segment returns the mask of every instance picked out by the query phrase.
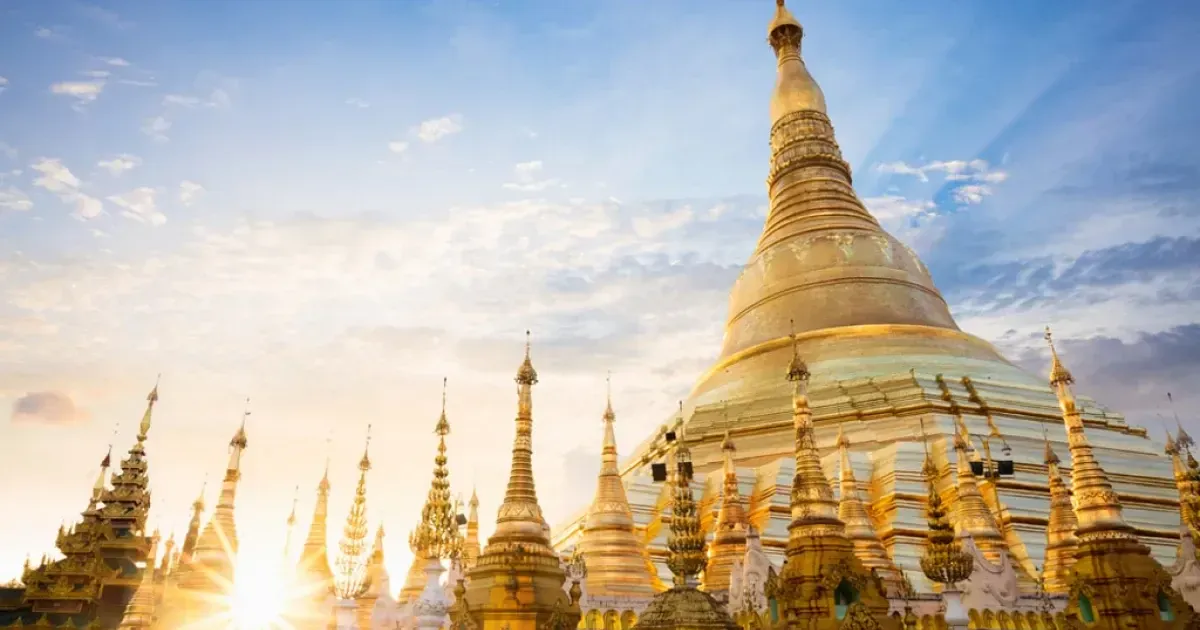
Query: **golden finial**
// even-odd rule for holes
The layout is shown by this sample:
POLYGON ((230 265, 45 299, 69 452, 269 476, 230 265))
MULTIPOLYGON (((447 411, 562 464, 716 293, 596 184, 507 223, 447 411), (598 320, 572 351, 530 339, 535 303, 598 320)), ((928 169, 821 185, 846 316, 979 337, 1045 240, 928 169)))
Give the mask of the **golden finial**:
POLYGON ((245 407, 239 429, 233 438, 230 443, 230 447, 244 450, 248 444, 245 430, 248 418, 251 413, 249 406, 250 404, 250 399, 248 396, 245 401, 245 407))
POLYGON ((730 432, 727 428, 724 432, 723 440, 721 446, 722 450, 728 453, 736 452, 736 447, 734 443, 731 438, 730 432))
POLYGON ((923 471, 927 477, 928 493, 927 504, 928 534, 926 550, 920 560, 920 565, 927 578, 934 582, 951 585, 969 578, 973 568, 973 558, 961 548, 948 518, 947 511, 936 488, 936 480, 937 472, 929 453, 923 420, 921 426, 926 455, 926 461, 923 471))
POLYGON ((438 421, 435 426, 435 434, 442 436, 448 435, 450 431, 450 426, 447 418, 446 409, 448 378, 444 376, 443 381, 441 414, 438 421))
POLYGON ((787 377, 789 381, 795 382, 808 380, 810 376, 807 366, 800 356, 798 349, 798 339, 794 332, 794 320, 790 320, 792 332, 789 335, 791 342, 793 354, 788 370, 787 377))
POLYGON ((1052 364, 1051 371, 1049 376, 1051 385, 1057 385, 1061 384, 1068 385, 1074 382, 1073 376, 1071 374, 1062 363, 1057 353, 1050 327, 1046 325, 1044 337, 1048 344, 1052 354, 1052 364))
POLYGON ((300 487, 299 485, 296 485, 294 489, 293 503, 291 511, 287 520, 288 527, 293 526, 296 520, 296 510, 298 503, 298 498, 300 487))
POLYGON ((147 438, 148 432, 151 426, 152 410, 153 406, 158 400, 158 387, 161 374, 159 374, 153 388, 147 397, 147 407, 139 427, 139 432, 136 439, 139 443, 144 442, 147 438))
POLYGON ((533 367, 531 360, 531 333, 527 329, 526 334, 525 354, 524 359, 519 369, 515 381, 521 385, 533 385, 537 383, 538 379, 536 371, 533 367))
POLYGON ((1172 394, 1167 391, 1167 396, 1178 430, 1176 442, 1177 446, 1183 450, 1189 450, 1195 443, 1188 433, 1184 430, 1174 405, 1172 394))
POLYGON ((206 474, 203 481, 201 490, 193 504, 193 509, 197 512, 202 512, 205 506, 204 500, 207 484, 207 474, 206 474))
POLYGON ((369 447, 371 439, 371 431, 372 425, 368 423, 366 434, 364 452, 359 464, 359 469, 365 473, 367 471, 371 469, 371 463, 369 457, 369 447))
POLYGON ((836 445, 841 449, 847 449, 850 447, 850 443, 849 439, 845 436, 842 424, 839 424, 836 445))
POLYGON ((1048 465, 1057 465, 1061 463, 1061 461, 1054 451, 1048 438, 1048 436, 1045 426, 1042 427, 1045 447, 1044 456, 1044 463, 1048 465))
MULTIPOLYGON (((440 559, 453 557, 461 551, 462 539, 458 529, 456 518, 458 513, 456 502, 451 502, 450 485, 448 477, 445 436, 449 433, 450 428, 444 409, 443 401, 443 411, 437 423, 436 433, 439 437, 431 485, 422 512, 421 521, 411 533, 409 539, 410 547, 419 557, 440 559)), ((445 402, 445 388, 442 395, 445 402)))
POLYGON ((690 461, 690 452, 683 444, 681 427, 676 454, 675 486, 672 505, 672 516, 667 543, 669 552, 667 564, 674 574, 675 587, 689 587, 695 585, 696 577, 703 568, 706 560, 705 547, 705 536, 700 527, 700 520, 690 485, 690 466, 684 465, 690 461))
POLYGON ((607 422, 615 421, 615 414, 612 405, 611 370, 607 372, 606 379, 606 408, 602 419, 607 422))

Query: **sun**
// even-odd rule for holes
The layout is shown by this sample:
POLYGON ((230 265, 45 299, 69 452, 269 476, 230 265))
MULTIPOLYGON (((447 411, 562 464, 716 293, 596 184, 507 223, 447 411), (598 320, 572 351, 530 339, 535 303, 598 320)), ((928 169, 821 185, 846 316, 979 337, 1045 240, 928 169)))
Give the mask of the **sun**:
POLYGON ((248 557, 245 562, 239 562, 231 604, 231 614, 234 627, 244 630, 261 630, 284 627, 283 616, 286 598, 286 589, 280 569, 272 563, 264 563, 248 557))

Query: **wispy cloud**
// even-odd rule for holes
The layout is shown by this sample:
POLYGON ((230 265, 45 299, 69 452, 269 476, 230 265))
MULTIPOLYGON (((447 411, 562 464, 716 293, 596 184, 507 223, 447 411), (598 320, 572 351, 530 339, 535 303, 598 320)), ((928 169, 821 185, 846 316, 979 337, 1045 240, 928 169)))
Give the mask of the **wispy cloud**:
POLYGON ((505 183, 501 187, 510 190, 529 192, 535 192, 544 190, 551 187, 561 185, 558 179, 541 177, 544 166, 540 159, 516 164, 514 168, 514 181, 505 183))
POLYGON ((421 122, 415 130, 416 136, 422 141, 428 143, 434 143, 448 136, 459 133, 463 130, 463 122, 460 114, 452 114, 447 116, 421 122))
POLYGON ((369 108, 371 103, 359 98, 348 98, 345 102, 347 105, 361 109, 369 108))
POLYGON ((169 139, 166 134, 172 126, 171 121, 162 116, 157 116, 145 120, 141 128, 141 132, 159 142, 165 142, 169 139))
POLYGON ((0 76, 0 93, 4 92, 9 82, 7 78, 0 76))
POLYGON ((179 184, 179 200, 185 206, 190 206, 198 200, 206 192, 203 186, 195 182, 189 180, 185 180, 179 184))
POLYGON ((103 80, 96 81, 85 81, 81 82, 71 81, 52 84, 50 90, 53 94, 62 95, 75 99, 76 103, 74 107, 78 109, 96 100, 103 90, 106 84, 103 80))
POLYGON ((122 58, 118 57, 101 57, 100 60, 105 63, 112 66, 121 67, 128 67, 132 64, 126 60, 122 58))
POLYGON ((393 141, 388 143, 388 147, 391 152, 399 154, 406 152, 409 147, 409 143, 402 141, 393 141))
POLYGON ((0 186, 0 210, 21 211, 27 211, 33 208, 33 204, 30 198, 22 191, 12 186, 0 186))
MULTIPOLYGON (((947 182, 976 182, 984 185, 983 188, 987 189, 986 184, 997 184, 1008 180, 1008 172, 994 168, 986 161, 981 159, 968 160, 933 161, 919 165, 911 165, 902 161, 879 164, 875 168, 879 172, 913 176, 922 182, 929 182, 930 173, 941 173, 947 182)), ((978 196, 991 194, 989 189, 981 194, 977 186, 974 192, 965 193, 965 198, 973 199, 978 196)), ((978 201, 969 201, 966 203, 978 203, 978 201)))
POLYGON ((124 217, 140 222, 156 226, 166 223, 166 216, 158 210, 156 200, 157 190, 147 187, 141 187, 119 195, 108 196, 108 200, 123 209, 121 213, 124 217))
POLYGON ((28 393, 15 400, 11 412, 10 420, 15 423, 73 424, 85 421, 90 417, 85 411, 79 409, 69 395, 61 392, 47 391, 28 393))
POLYGON ((142 162, 141 158, 128 154, 121 154, 106 160, 102 160, 97 163, 97 166, 108 171, 112 176, 119 176, 123 173, 140 165, 142 162))
POLYGON ((51 158, 40 158, 32 164, 32 168, 41 175, 34 180, 34 185, 55 194, 64 201, 75 205, 73 216, 82 220, 94 219, 103 213, 103 207, 100 201, 80 191, 81 182, 59 159, 51 158))
POLYGON ((53 30, 47 27, 39 27, 34 31, 34 35, 39 38, 48 39, 54 36, 55 34, 53 30))

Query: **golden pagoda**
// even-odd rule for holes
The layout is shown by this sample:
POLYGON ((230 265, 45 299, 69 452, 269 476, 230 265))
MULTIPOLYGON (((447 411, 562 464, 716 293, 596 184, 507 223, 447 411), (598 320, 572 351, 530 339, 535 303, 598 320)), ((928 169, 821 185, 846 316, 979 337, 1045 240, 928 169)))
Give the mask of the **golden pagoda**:
POLYGON ((960 426, 960 432, 955 434, 953 442, 957 460, 956 495, 954 518, 957 531, 969 534, 983 555, 990 561, 994 563, 999 561, 1007 550, 1004 540, 993 514, 984 501, 968 457, 965 428, 960 426))
POLYGON ((668 466, 672 495, 670 528, 667 542, 669 551, 668 564, 674 576, 673 587, 654 596, 632 628, 638 630, 738 630, 740 627, 711 594, 697 589, 697 575, 705 566, 705 539, 691 485, 692 473, 690 452, 681 433, 668 466))
POLYGON ((877 535, 869 513, 860 496, 850 457, 850 442, 839 426, 837 443, 840 456, 840 474, 839 483, 841 496, 839 502, 838 517, 844 523, 846 536, 851 540, 855 548, 855 553, 865 567, 883 579, 886 588, 889 593, 899 592, 903 586, 903 576, 891 560, 877 535))
POLYGON ((192 505, 192 516, 181 548, 180 559, 180 567, 185 567, 190 565, 203 522, 203 513, 205 509, 204 496, 207 484, 205 483, 196 499, 192 505))
POLYGON ((340 600, 355 600, 368 589, 366 565, 368 526, 366 514, 366 477, 371 468, 371 462, 369 456, 370 428, 368 428, 367 444, 358 466, 360 473, 354 497, 343 530, 343 534, 339 544, 339 553, 336 563, 337 570, 334 576, 334 592, 340 600))
POLYGON ((467 570, 474 565, 481 551, 479 539, 479 516, 478 512, 479 500, 476 491, 473 487, 471 497, 469 501, 469 512, 466 527, 466 532, 462 550, 463 562, 463 569, 467 570))
POLYGON ((1077 541, 1075 533, 1078 524, 1069 490, 1061 475, 1059 467, 1061 462, 1051 446, 1050 442, 1046 438, 1045 449, 1045 458, 1051 498, 1045 560, 1041 577, 1046 591, 1052 593, 1066 593, 1069 589, 1070 569, 1075 560, 1077 541))
POLYGON ((151 545, 143 571, 142 580, 125 610, 123 617, 119 626, 119 630, 143 630, 153 627, 157 619, 157 591, 155 583, 155 565, 159 536, 156 532, 151 538, 151 545))
POLYGON ((1106 473, 1094 456, 1071 386, 1075 380, 1059 358, 1048 328, 1046 338, 1051 350, 1052 362, 1050 381, 1060 402, 1072 462, 1071 475, 1077 526, 1077 547, 1069 578, 1069 597, 1066 611, 1086 624, 1106 630, 1145 630, 1183 627, 1194 615, 1192 609, 1172 587, 1169 575, 1151 555, 1149 548, 1138 540, 1133 529, 1124 519, 1121 502, 1106 473))
POLYGON ((120 624, 128 606, 149 572, 152 580, 154 572, 153 539, 144 530, 150 506, 149 478, 145 447, 151 425, 154 404, 158 401, 157 386, 149 393, 134 445, 120 464, 120 470, 109 476, 111 465, 111 447, 101 463, 99 475, 90 492, 87 506, 78 522, 69 527, 60 527, 54 543, 63 557, 54 561, 44 556, 36 568, 26 561, 21 578, 24 588, 4 596, 4 604, 0 609, 0 629, 30 626, 46 628, 115 628, 120 624))
MULTIPOLYGON (((793 356, 787 372, 787 380, 793 384, 793 421, 795 440, 795 469, 791 497, 791 518, 786 557, 775 591, 782 623, 787 627, 817 630, 837 628, 854 620, 852 627, 896 628, 897 624, 888 614, 888 604, 881 580, 867 569, 856 554, 854 543, 847 537, 844 524, 838 517, 839 506, 833 497, 830 481, 825 477, 816 445, 808 396, 809 370, 799 354, 798 343, 793 343, 793 356)), ((785 24, 790 16, 781 4, 775 21, 785 24)), ((791 31, 774 29, 772 33, 781 37, 791 31)), ((800 36, 794 33, 797 45, 800 36)))
POLYGON ((648 598, 655 593, 647 563, 643 544, 635 534, 632 514, 617 465, 618 455, 614 429, 615 417, 612 404, 610 388, 606 407, 602 417, 604 427, 600 468, 595 496, 586 519, 578 548, 586 568, 585 586, 589 596, 640 596, 648 598))
MULTIPOLYGON (((801 54, 803 28, 786 6, 779 1, 766 33, 777 62, 777 80, 770 98, 770 155, 767 175, 768 211, 761 235, 731 290, 720 356, 699 378, 685 402, 685 417, 698 479, 720 474, 724 464, 723 438, 727 429, 737 437, 736 466, 757 469, 755 496, 769 497, 769 505, 755 505, 753 514, 767 550, 782 547, 788 475, 782 472, 791 453, 790 391, 777 377, 790 360, 789 320, 795 320, 795 342, 815 375, 810 392, 817 451, 834 461, 836 426, 849 420, 867 427, 855 441, 855 449, 872 460, 871 477, 859 480, 872 488, 875 528, 894 565, 915 575, 924 544, 920 447, 912 439, 922 418, 952 444, 954 430, 940 420, 957 410, 970 433, 1004 435, 1017 461, 1040 461, 1042 424, 1060 421, 1057 398, 1044 381, 1009 362, 989 343, 959 329, 927 269, 912 250, 884 231, 854 192, 851 169, 841 155, 824 96, 801 54)), ((1089 399, 1081 399, 1080 412, 1120 481, 1128 513, 1140 537, 1164 560, 1175 553, 1178 525, 1164 520, 1163 502, 1175 499, 1154 478, 1168 475, 1168 463, 1142 429, 1129 426, 1122 416, 1089 399)), ((991 519, 1001 538, 977 540, 989 558, 1005 547, 1022 586, 1029 588, 1044 558, 1048 490, 1017 478, 985 483, 991 519)), ((661 568, 667 552, 651 532, 657 498, 644 480, 651 462, 666 449, 665 431, 657 430, 634 449, 621 468, 636 523, 653 561, 661 568)), ((576 544, 584 510, 556 529, 555 547, 565 552, 576 544)), ((961 511, 950 492, 948 507, 956 517, 961 511)), ((1018 477, 1028 472, 1018 464, 1018 477)))
POLYGON ((564 590, 565 574, 560 558, 550 546, 541 509, 537 500, 532 469, 532 388, 538 379, 530 357, 530 347, 527 334, 525 357, 516 374, 518 402, 510 475, 504 500, 498 511, 495 531, 475 564, 456 588, 456 604, 451 614, 454 627, 484 630, 573 630, 579 623, 581 615, 578 603, 579 584, 574 585, 572 597, 564 590))
POLYGON ((722 445, 724 456, 721 503, 714 528, 713 542, 709 549, 709 558, 704 573, 704 589, 709 592, 726 591, 730 588, 731 571, 735 562, 741 560, 745 554, 749 523, 740 492, 734 458, 736 447, 727 430, 722 445))

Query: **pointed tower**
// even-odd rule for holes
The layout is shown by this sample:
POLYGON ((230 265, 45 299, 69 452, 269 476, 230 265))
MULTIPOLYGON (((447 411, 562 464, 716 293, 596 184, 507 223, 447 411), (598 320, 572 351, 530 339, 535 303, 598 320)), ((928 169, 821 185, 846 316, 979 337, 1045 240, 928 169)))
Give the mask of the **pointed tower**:
POLYGON ((196 545, 198 540, 202 523, 203 513, 205 509, 204 496, 206 488, 206 484, 204 484, 199 494, 192 505, 192 516, 181 548, 180 559, 180 566, 185 567, 191 564, 196 545))
POLYGON ((746 549, 747 533, 749 525, 743 501, 738 485, 737 472, 734 463, 735 446, 727 430, 722 445, 722 451, 724 456, 722 496, 715 527, 707 565, 704 574, 704 589, 709 592, 728 591, 730 587, 730 576, 733 565, 744 557, 746 549))
POLYGON ((339 553, 336 564, 337 570, 334 581, 334 587, 337 597, 344 600, 356 599, 367 590, 366 571, 367 553, 366 540, 369 533, 366 512, 366 477, 371 467, 369 456, 370 429, 368 425, 367 444, 359 464, 360 475, 352 505, 348 513, 342 537, 339 543, 339 553))
POLYGON ((888 555, 876 532, 870 516, 859 494, 857 481, 854 474, 850 458, 850 443, 839 425, 838 442, 840 461, 840 497, 838 514, 840 519, 845 525, 846 536, 850 539, 854 546, 855 553, 866 569, 874 571, 884 582, 886 589, 890 592, 899 592, 903 583, 903 577, 888 555))
MULTIPOLYGON (((809 373, 793 337, 793 356, 786 377, 793 384, 793 425, 795 429, 795 471, 791 499, 791 520, 785 564, 779 576, 778 600, 782 619, 788 626, 820 630, 838 628, 847 617, 869 617, 875 619, 880 627, 892 630, 896 624, 888 615, 888 603, 879 584, 855 554, 855 547, 846 534, 844 524, 838 517, 838 503, 834 500, 830 484, 823 471, 816 445, 808 394, 809 373)), ((799 27, 780 3, 772 37, 794 37, 796 47, 799 42, 799 27)))
POLYGON ((334 580, 327 552, 328 520, 328 503, 330 488, 329 475, 329 461, 327 457, 323 475, 317 486, 316 500, 310 525, 297 567, 297 581, 302 591, 308 596, 314 599, 323 599, 334 591, 334 580))
POLYGON ((142 579, 124 612, 122 619, 119 626, 119 630, 147 630, 155 625, 157 618, 157 597, 154 577, 155 573, 154 569, 159 538, 156 532, 151 538, 151 544, 148 556, 148 561, 143 571, 142 579))
POLYGON ((229 443, 230 454, 219 497, 212 517, 202 531, 192 552, 191 563, 193 569, 180 579, 180 586, 188 590, 206 592, 212 597, 206 598, 213 601, 225 601, 220 595, 227 595, 232 592, 238 547, 235 516, 236 493, 241 476, 240 464, 242 455, 247 446, 246 423, 251 411, 247 409, 243 414, 239 427, 229 443))
POLYGON ((476 490, 473 488, 469 504, 469 511, 463 548, 464 570, 469 570, 476 563, 481 551, 479 537, 479 516, 478 512, 479 502, 476 490))
POLYGON ((667 563, 674 576, 673 587, 654 596, 633 627, 639 630, 736 630, 740 627, 710 593, 697 590, 699 572, 705 567, 705 535, 700 526, 700 520, 691 485, 693 479, 690 453, 681 433, 668 468, 672 490, 671 520, 667 543, 669 554, 667 563))
POLYGON ((565 577, 560 558, 551 547, 545 532, 543 515, 537 500, 532 468, 532 387, 539 380, 531 361, 527 331, 526 353, 516 375, 518 402, 510 475, 504 500, 498 511, 495 530, 475 565, 468 573, 467 585, 461 582, 456 592, 461 594, 452 615, 455 627, 472 627, 481 630, 571 630, 578 625, 581 616, 577 597, 569 598, 563 588, 565 577))
POLYGON ((1045 455, 1051 500, 1047 531, 1047 541, 1042 575, 1045 591, 1052 593, 1067 593, 1070 588, 1070 570, 1075 560, 1077 541, 1075 534, 1077 522, 1069 490, 1061 475, 1059 468, 1060 461, 1047 438, 1045 442, 1045 455))
POLYGON ((283 549, 283 564, 285 568, 290 569, 290 561, 292 550, 292 540, 296 522, 296 510, 298 502, 299 486, 295 487, 292 508, 286 520, 286 534, 283 549))
POLYGON ((1000 531, 993 514, 986 504, 980 491, 967 454, 965 427, 960 424, 959 429, 954 438, 954 448, 957 459, 957 498, 955 503, 954 520, 957 532, 970 534, 976 545, 986 558, 993 563, 1000 562, 1007 549, 1003 536, 1000 531))
POLYGON ((612 406, 611 385, 603 417, 604 428, 600 468, 595 496, 585 523, 579 546, 586 568, 585 584, 587 593, 592 596, 639 596, 650 597, 654 592, 646 560, 644 545, 635 534, 632 514, 617 465, 618 457, 614 428, 615 416, 612 406))
POLYGON ((1048 327, 1045 337, 1050 347, 1052 359, 1050 382, 1060 402, 1072 464, 1071 476, 1075 505, 1078 544, 1069 579, 1070 595, 1066 612, 1102 630, 1153 629, 1185 626, 1175 625, 1191 614, 1190 606, 1170 587, 1170 579, 1160 564, 1151 557, 1149 548, 1138 540, 1133 528, 1124 520, 1120 500, 1105 472, 1093 454, 1071 386, 1075 380, 1059 359, 1048 327), (1169 615, 1162 614, 1163 603, 1171 610, 1169 615), (1171 622, 1164 621, 1165 615, 1173 618, 1171 622))

